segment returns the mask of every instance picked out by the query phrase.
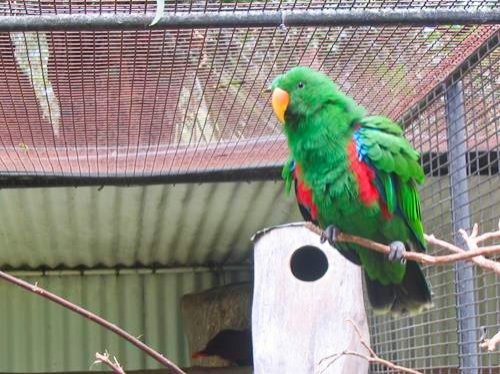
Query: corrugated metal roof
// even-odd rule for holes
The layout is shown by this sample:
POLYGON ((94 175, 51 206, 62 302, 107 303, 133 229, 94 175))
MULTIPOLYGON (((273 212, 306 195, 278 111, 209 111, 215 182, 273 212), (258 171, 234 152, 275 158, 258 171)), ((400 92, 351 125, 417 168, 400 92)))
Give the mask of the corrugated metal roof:
POLYGON ((192 184, 134 187, 106 187, 101 190, 94 187, 1 190, 0 196, 0 265, 16 268, 62 267, 71 268, 80 266, 91 267, 138 266, 175 266, 214 265, 241 263, 246 260, 251 247, 250 238, 256 231, 264 227, 300 219, 293 197, 284 197, 282 182, 254 182, 250 183, 232 183, 192 184))
MULTIPOLYGON (((248 280, 250 276, 248 270, 218 272, 159 272, 152 274, 129 273, 125 275, 95 275, 31 276, 25 278, 97 313, 137 336, 141 336, 143 341, 182 366, 189 364, 189 356, 180 317, 180 298, 185 294, 225 283, 248 280)), ((135 347, 95 324, 56 305, 5 282, 0 282, 0 299, 10 301, 0 303, 0 372, 57 372, 87 371, 92 364, 95 352, 107 350, 117 357, 126 370, 149 369, 158 368, 156 362, 145 356, 135 347)), ((104 366, 94 365, 91 370, 104 371, 104 366)))

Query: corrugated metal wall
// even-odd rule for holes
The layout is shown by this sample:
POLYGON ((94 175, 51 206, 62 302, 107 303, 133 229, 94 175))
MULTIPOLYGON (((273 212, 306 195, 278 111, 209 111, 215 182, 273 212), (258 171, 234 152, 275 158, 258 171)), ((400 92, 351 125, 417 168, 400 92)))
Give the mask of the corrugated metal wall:
MULTIPOLYGON (((0 266, 9 266, 15 269, 48 268, 72 269, 76 267, 109 268, 124 266, 130 268, 169 267, 154 274, 127 270, 118 276, 112 271, 97 274, 95 269, 82 275, 78 272, 65 271, 63 276, 45 276, 32 272, 25 273, 30 281, 86 307, 108 319, 135 335, 142 335, 145 341, 181 365, 189 364, 181 323, 179 298, 186 293, 249 278, 250 271, 193 272, 185 269, 195 266, 218 266, 248 264, 251 251, 250 237, 261 228, 295 220, 299 217, 294 197, 284 198, 282 183, 268 182, 218 183, 144 186, 140 187, 106 187, 101 190, 95 187, 26 189, 1 190, 0 199, 0 266)), ((88 370, 96 351, 110 350, 128 370, 157 368, 155 362, 148 360, 134 347, 78 316, 9 284, 0 281, 0 300, 8 301, 0 303, 0 372, 88 370)))
POLYGON ((283 183, 267 182, 237 183, 217 183, 143 186, 139 187, 106 187, 100 191, 97 187, 27 189, 1 190, 0 198, 0 266, 27 267, 36 268, 42 266, 53 268, 57 266, 69 267, 84 266, 90 267, 101 266, 112 267, 118 265, 130 266, 143 265, 185 266, 196 265, 239 263, 247 257, 251 246, 249 239, 256 231, 264 227, 300 219, 294 197, 286 198, 283 192, 283 183))
MULTIPOLYGON (((141 336, 143 341, 165 354, 180 365, 187 365, 189 357, 181 323, 179 301, 183 294, 222 284, 248 280, 250 276, 249 270, 230 270, 218 272, 206 271, 186 271, 135 272, 131 271, 121 275, 92 273, 84 275, 66 272, 62 275, 39 276, 31 275, 22 277, 33 283, 37 282, 41 286, 85 307, 117 324, 136 336, 141 336)), ((145 357, 138 349, 95 324, 54 304, 7 283, 0 282, 0 359, 0 372, 29 372, 89 370, 95 352, 107 350, 118 357, 123 366, 128 370, 157 368, 155 361, 145 357)), ((103 367, 96 366, 93 370, 103 370, 103 367)))

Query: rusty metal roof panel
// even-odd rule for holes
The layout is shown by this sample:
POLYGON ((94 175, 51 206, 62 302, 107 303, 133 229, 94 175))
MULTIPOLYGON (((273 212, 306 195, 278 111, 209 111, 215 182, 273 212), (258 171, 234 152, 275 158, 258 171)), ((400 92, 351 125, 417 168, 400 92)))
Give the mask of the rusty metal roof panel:
MULTIPOLYGON (((345 91, 373 113, 381 113, 397 119, 429 92, 483 43, 499 32, 500 25, 448 25, 427 27, 392 26, 272 27, 211 28, 86 31, 0 32, 0 175, 135 177, 205 172, 281 165, 287 154, 285 140, 270 108, 268 86, 277 75, 296 65, 308 65, 324 71, 345 91)), ((303 1, 291 3, 274 1, 214 2, 208 1, 167 2, 166 10, 174 14, 221 13, 247 14, 249 10, 271 11, 305 9, 444 9, 494 9, 495 2, 469 0, 461 2, 430 1, 303 1)), ((0 11, 5 16, 85 14, 90 15, 142 14, 154 12, 154 1, 67 1, 46 0, 3 4, 0 11)))

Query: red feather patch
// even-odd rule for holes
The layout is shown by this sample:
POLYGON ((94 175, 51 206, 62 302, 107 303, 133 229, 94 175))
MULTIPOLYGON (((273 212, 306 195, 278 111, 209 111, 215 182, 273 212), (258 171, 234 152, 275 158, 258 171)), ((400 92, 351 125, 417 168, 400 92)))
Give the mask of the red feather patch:
POLYGON ((297 162, 294 172, 294 176, 297 181, 297 190, 296 197, 299 203, 308 209, 313 220, 317 220, 317 207, 313 201, 313 196, 311 188, 307 186, 301 177, 301 171, 300 166, 297 162))
POLYGON ((392 215, 388 210, 387 205, 381 200, 379 200, 379 203, 382 215, 386 220, 388 220, 392 219, 393 216, 392 215))
POLYGON ((355 176, 357 181, 360 198, 364 205, 368 206, 379 200, 380 196, 373 182, 375 177, 374 171, 365 163, 359 160, 356 148, 355 140, 352 140, 348 145, 347 149, 349 162, 350 162, 350 168, 355 176))
POLYGON ((355 140, 353 140, 348 145, 348 156, 350 163, 350 168, 356 178, 358 184, 359 194, 361 200, 367 207, 378 200, 381 211, 383 217, 388 220, 392 219, 392 214, 388 211, 386 203, 382 200, 378 191, 374 183, 375 175, 374 171, 365 163, 359 160, 356 148, 355 140))

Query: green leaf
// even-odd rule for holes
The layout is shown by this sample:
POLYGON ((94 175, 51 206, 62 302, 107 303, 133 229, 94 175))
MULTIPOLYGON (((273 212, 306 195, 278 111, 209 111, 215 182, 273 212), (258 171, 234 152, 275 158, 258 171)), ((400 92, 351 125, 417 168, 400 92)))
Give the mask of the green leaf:
POLYGON ((156 11, 155 16, 153 20, 150 24, 149 26, 153 26, 159 22, 159 20, 163 17, 164 13, 165 5, 165 0, 156 0, 156 11))

